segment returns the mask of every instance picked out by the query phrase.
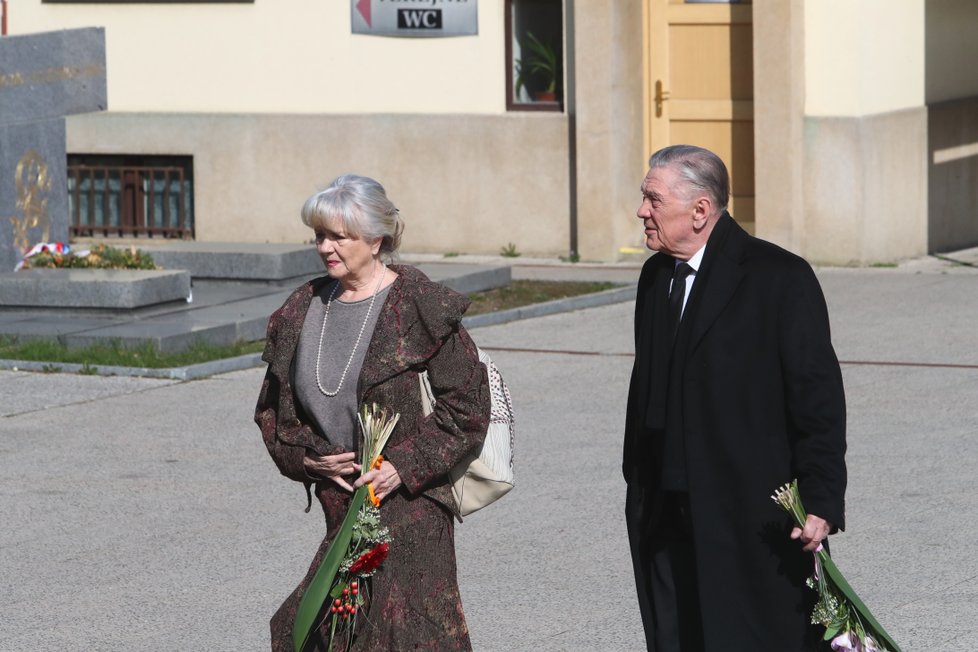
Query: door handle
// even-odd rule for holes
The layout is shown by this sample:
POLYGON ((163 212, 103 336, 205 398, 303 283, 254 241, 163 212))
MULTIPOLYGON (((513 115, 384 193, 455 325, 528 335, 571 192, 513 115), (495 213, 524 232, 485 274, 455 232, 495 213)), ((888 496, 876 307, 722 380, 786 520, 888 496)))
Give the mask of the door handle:
POLYGON ((670 93, 663 89, 663 84, 662 80, 657 80, 655 84, 655 94, 654 98, 655 106, 655 111, 656 117, 661 117, 663 112, 663 103, 669 99, 670 93))

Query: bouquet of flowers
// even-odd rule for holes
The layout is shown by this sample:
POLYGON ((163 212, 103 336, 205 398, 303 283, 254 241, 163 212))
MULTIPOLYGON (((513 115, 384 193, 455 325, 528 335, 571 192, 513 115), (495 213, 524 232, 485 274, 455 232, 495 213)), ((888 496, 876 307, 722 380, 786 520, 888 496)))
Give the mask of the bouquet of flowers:
MULTIPOLYGON (((330 620, 329 650, 336 635, 346 635, 348 642, 352 642, 358 619, 369 599, 366 579, 371 577, 387 556, 391 540, 388 530, 380 524, 380 500, 374 495, 372 483, 356 489, 347 513, 314 576, 300 602, 293 626, 293 643, 296 652, 301 652, 309 637, 326 619, 330 620)), ((383 460, 381 453, 399 418, 399 414, 390 415, 375 404, 363 405, 358 418, 363 434, 363 445, 361 449, 361 476, 373 468, 378 468, 383 460)))
MULTIPOLYGON (((812 612, 812 624, 821 624, 827 628, 823 640, 831 640, 831 650, 851 650, 861 652, 901 652, 899 647, 880 625, 847 582, 827 552, 820 545, 814 554, 815 568, 813 576, 808 579, 807 585, 818 592, 818 600, 812 612)), ((804 527, 808 515, 802 504, 796 480, 778 489, 771 498, 794 518, 799 527, 804 527)))

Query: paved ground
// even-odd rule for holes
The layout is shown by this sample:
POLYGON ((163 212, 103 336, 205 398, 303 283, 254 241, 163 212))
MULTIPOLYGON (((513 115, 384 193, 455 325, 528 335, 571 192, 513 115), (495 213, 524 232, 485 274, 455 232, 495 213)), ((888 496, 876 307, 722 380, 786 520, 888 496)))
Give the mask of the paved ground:
MULTIPOLYGON (((263 371, 253 368, 190 382, 0 371, 0 650, 267 650, 266 620, 299 578, 322 535, 321 516, 303 514, 304 492, 277 474, 249 417, 263 371)), ((904 649, 978 650, 978 490, 975 483, 978 411, 978 268, 926 259, 894 269, 818 270, 831 310, 835 345, 843 365, 849 408, 849 531, 834 539, 836 562, 904 649)), ((632 585, 622 514, 624 488, 619 471, 624 394, 631 363, 631 302, 474 329, 475 339, 492 353, 512 389, 518 412, 518 487, 510 496, 457 527, 460 583, 476 651, 640 650, 643 638, 632 585)))

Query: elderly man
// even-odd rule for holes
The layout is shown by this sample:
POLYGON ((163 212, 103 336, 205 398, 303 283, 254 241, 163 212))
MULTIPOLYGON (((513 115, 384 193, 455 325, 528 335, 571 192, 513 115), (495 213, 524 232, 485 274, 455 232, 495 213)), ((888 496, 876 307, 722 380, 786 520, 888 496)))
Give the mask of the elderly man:
POLYGON ((653 154, 637 214, 643 223, 648 247, 657 252, 644 265, 638 287, 635 320, 636 354, 627 407, 623 470, 627 484, 626 517, 639 600, 649 651, 666 652, 763 650, 793 652, 809 649, 819 638, 809 621, 816 593, 804 585, 813 568, 812 553, 831 532, 844 528, 845 454, 845 402, 839 365, 831 343, 826 305, 814 272, 803 259, 746 233, 726 211, 730 185, 726 168, 717 155, 698 147, 677 144, 653 154), (776 488, 796 478, 809 516, 804 528, 795 528, 770 497, 776 488))

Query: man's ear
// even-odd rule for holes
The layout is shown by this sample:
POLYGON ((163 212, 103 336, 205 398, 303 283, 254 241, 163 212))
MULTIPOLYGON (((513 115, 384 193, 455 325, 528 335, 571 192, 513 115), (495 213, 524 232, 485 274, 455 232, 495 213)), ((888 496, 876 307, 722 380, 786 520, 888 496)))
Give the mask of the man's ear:
POLYGON ((708 196, 704 195, 696 199, 693 205, 693 225, 694 229, 699 230, 705 227, 708 222, 709 218, 713 213, 713 208, 712 201, 708 196))

